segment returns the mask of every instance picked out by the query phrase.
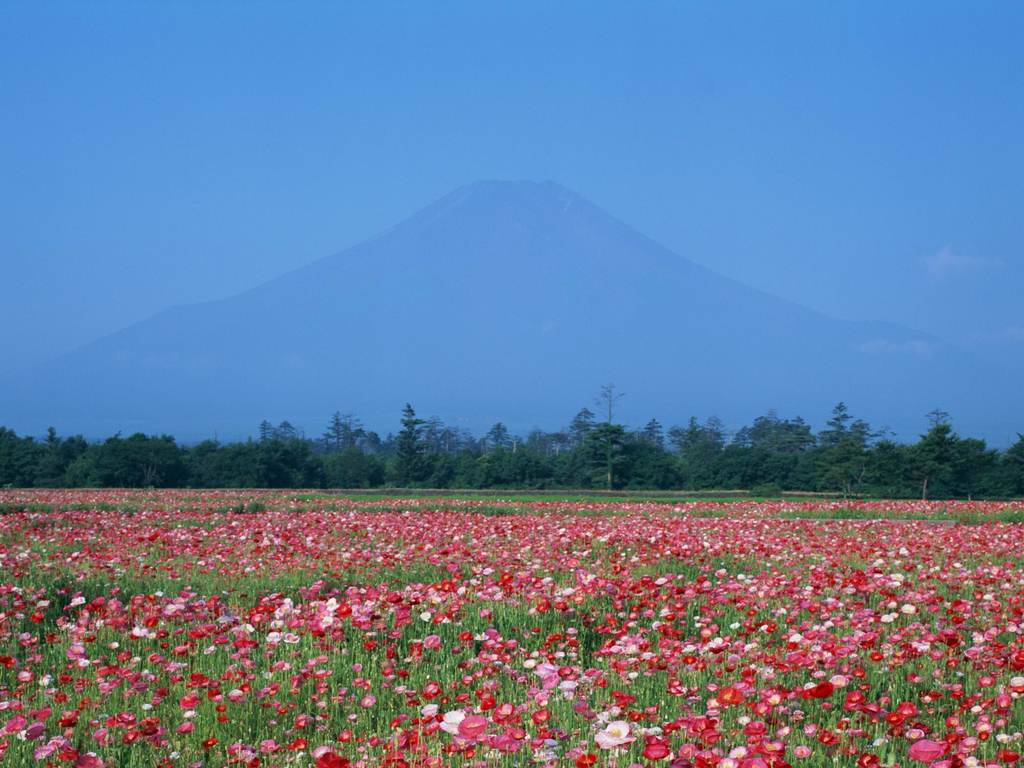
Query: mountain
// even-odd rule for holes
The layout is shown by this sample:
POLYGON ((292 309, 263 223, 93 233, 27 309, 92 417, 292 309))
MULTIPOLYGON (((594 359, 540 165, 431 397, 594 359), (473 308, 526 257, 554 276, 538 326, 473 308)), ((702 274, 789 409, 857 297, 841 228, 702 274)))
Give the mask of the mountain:
POLYGON ((923 414, 937 406, 950 410, 963 431, 1007 441, 1023 414, 1010 380, 939 340, 898 326, 835 319, 728 279, 659 245, 565 188, 553 183, 486 181, 460 188, 373 239, 224 300, 170 308, 9 381, 0 422, 36 434, 48 424, 98 437, 120 430, 168 431, 185 438, 251 435, 261 419, 288 419, 315 434, 334 410, 357 412, 371 428, 393 429, 405 401, 450 423, 481 431, 498 419, 518 430, 563 425, 610 380, 627 393, 620 415, 636 424, 656 415, 665 425, 715 413, 736 427, 770 408, 821 423, 836 400, 846 400, 854 412, 909 438, 924 428, 923 414))

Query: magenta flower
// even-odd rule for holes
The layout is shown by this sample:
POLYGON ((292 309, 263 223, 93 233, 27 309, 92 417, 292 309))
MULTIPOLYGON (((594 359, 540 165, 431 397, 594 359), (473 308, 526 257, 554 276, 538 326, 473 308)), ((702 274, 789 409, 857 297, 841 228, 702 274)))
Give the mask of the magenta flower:
POLYGON ((944 742, 939 742, 928 739, 922 739, 913 743, 910 748, 908 753, 910 758, 927 764, 933 763, 946 753, 947 746, 944 742))

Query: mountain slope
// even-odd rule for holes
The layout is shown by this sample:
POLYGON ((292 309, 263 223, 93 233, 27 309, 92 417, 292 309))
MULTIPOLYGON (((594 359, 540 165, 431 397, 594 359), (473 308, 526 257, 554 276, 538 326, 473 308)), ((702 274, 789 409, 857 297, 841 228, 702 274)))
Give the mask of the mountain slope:
POLYGON ((356 412, 371 426, 388 429, 407 399, 419 410, 479 430, 500 419, 519 429, 563 424, 608 380, 628 391, 622 414, 639 422, 655 415, 666 424, 716 412, 734 424, 770 408, 820 419, 837 399, 846 399, 855 411, 910 435, 921 426, 921 415, 938 404, 954 413, 962 427, 995 437, 1001 420, 998 403, 1011 403, 997 374, 977 372, 961 353, 929 337, 890 325, 839 321, 732 281, 665 249, 564 188, 549 182, 480 182, 459 189, 372 240, 225 300, 172 308, 43 366, 19 384, 5 421, 36 432, 49 423, 95 435, 120 430, 167 430, 186 437, 248 435, 261 418, 287 418, 314 431, 336 408, 356 412))

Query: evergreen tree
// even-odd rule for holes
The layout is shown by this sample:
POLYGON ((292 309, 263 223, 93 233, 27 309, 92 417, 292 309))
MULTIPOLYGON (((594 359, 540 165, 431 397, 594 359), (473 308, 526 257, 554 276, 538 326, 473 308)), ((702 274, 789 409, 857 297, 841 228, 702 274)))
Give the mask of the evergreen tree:
POLYGON ((818 442, 817 473, 819 477, 818 484, 821 489, 840 490, 845 497, 849 497, 864 483, 868 473, 869 457, 867 445, 874 436, 868 423, 860 419, 854 419, 843 402, 839 402, 834 408, 826 429, 819 433, 818 442))
POLYGON ((441 419, 435 415, 425 420, 423 427, 422 436, 425 447, 429 452, 439 453, 444 451, 444 444, 442 436, 444 432, 445 427, 441 419))
POLYGON ((832 443, 819 451, 819 471, 821 475, 820 486, 825 489, 842 491, 844 498, 850 497, 864 481, 868 470, 868 453, 861 442, 847 432, 839 441, 832 443))
POLYGON ((333 488, 369 488, 378 487, 384 483, 385 473, 381 460, 354 447, 348 447, 339 452, 334 453, 324 458, 324 478, 327 486, 333 488))
POLYGON ((912 454, 912 470, 921 486, 921 499, 928 500, 930 487, 934 491, 937 484, 941 492, 947 491, 952 475, 954 455, 958 438, 955 434, 944 412, 933 412, 928 416, 932 426, 915 447, 912 454))
POLYGON ((641 433, 642 439, 649 444, 659 448, 664 448, 664 435, 662 425, 653 417, 645 426, 641 433))
POLYGON ((127 438, 122 438, 119 434, 104 441, 92 454, 88 483, 108 487, 179 487, 185 484, 187 467, 183 453, 170 435, 150 436, 140 433, 136 433, 127 438))
POLYGON ((396 452, 395 469, 396 481, 401 485, 413 485, 425 479, 427 467, 424 454, 425 448, 422 439, 424 420, 417 417, 411 404, 407 403, 403 409, 401 422, 402 428, 395 441, 396 452))
POLYGON ((997 451, 989 450, 984 440, 972 438, 960 438, 955 441, 952 458, 950 495, 970 499, 979 494, 999 494, 1008 492, 1008 488, 1003 490, 998 473, 999 455, 997 451))
POLYGON ((489 447, 496 449, 507 448, 511 443, 511 439, 507 428, 502 422, 497 422, 491 428, 485 437, 486 443, 489 447))
POLYGON ((55 428, 51 426, 47 429, 47 434, 42 445, 43 449, 40 455, 40 459, 35 474, 34 485, 48 487, 59 487, 66 484, 65 477, 67 467, 77 455, 70 440, 66 446, 64 441, 60 439, 55 428))
POLYGON ((819 434, 819 445, 825 448, 834 447, 850 434, 848 424, 853 420, 845 403, 841 401, 833 408, 830 419, 826 423, 827 428, 819 434))
POLYGON ((620 480, 618 470, 623 463, 626 438, 625 428, 617 424, 601 423, 588 432, 582 448, 592 479, 588 484, 603 485, 610 491, 620 480))
POLYGON ((282 420, 273 431, 273 435, 274 439, 282 441, 288 441, 295 440, 300 438, 300 434, 297 428, 292 425, 288 420, 282 420))
POLYGON ((686 486, 693 489, 713 488, 718 479, 719 460, 726 443, 725 429, 717 417, 710 417, 702 426, 695 417, 691 417, 686 427, 672 427, 669 431, 669 442, 680 458, 680 467, 686 486))
POLYGON ((579 411, 570 424, 569 431, 571 446, 576 447, 580 446, 594 426, 595 414, 585 407, 579 411))
POLYGON ((808 424, 800 417, 789 419, 780 419, 775 411, 771 410, 766 415, 757 417, 751 425, 744 427, 737 433, 735 441, 737 445, 774 452, 797 452, 807 450, 815 444, 815 439, 808 424))
POLYGON ((370 454, 379 454, 384 452, 384 447, 383 442, 378 433, 372 430, 370 431, 365 431, 357 441, 357 446, 363 451, 370 454))
POLYGON ((873 492, 887 497, 903 496, 912 491, 906 484, 905 479, 908 472, 909 449, 890 440, 880 440, 869 453, 865 481, 871 488, 873 492))
POLYGON ((364 433, 361 422, 352 414, 343 414, 336 411, 331 418, 322 437, 323 442, 328 451, 338 452, 355 446, 364 433))
POLYGON ((1001 463, 1004 471, 1005 483, 1010 495, 1019 496, 1024 496, 1024 434, 1019 433, 1017 442, 1006 452, 1001 463))

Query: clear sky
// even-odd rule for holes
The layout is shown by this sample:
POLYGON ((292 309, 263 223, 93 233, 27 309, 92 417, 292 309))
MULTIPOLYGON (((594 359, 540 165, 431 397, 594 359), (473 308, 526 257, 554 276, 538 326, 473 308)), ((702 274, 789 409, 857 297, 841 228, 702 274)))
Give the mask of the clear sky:
POLYGON ((1024 357, 1024 252, 1024 4, 1008 2, 644 3, 555 2, 289 3, 53 3, 0 3, 0 270, 5 322, 0 325, 0 369, 19 367, 52 356, 174 304, 220 298, 367 238, 456 186, 481 178, 556 179, 684 256, 750 284, 841 317, 898 321, 995 355, 1024 357))

